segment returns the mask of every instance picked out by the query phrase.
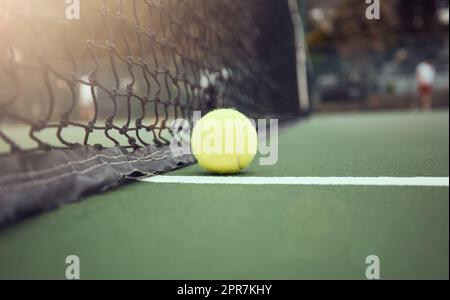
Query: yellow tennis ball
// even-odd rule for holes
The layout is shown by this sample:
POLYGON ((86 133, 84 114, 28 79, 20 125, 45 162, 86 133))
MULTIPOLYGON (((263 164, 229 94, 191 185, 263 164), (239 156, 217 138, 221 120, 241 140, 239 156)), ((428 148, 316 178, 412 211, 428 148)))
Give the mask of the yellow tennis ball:
POLYGON ((234 109, 218 109, 208 113, 198 121, 193 130, 191 138, 191 145, 192 151, 200 166, 208 172, 219 174, 231 174, 236 173, 250 165, 256 154, 257 148, 257 133, 254 126, 246 116, 234 109))

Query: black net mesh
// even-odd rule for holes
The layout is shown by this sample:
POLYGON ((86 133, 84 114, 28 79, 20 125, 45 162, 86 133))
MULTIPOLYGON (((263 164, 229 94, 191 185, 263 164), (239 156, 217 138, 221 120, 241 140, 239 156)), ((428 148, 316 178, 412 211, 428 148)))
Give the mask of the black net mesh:
POLYGON ((179 118, 190 119, 194 110, 205 112, 217 107, 235 107, 252 118, 273 116, 284 119, 297 115, 298 111, 295 68, 295 52, 293 32, 286 1, 254 0, 98 0, 81 1, 80 20, 67 20, 65 0, 2 0, 0 6, 0 152, 5 153, 77 147, 81 145, 95 145, 98 149, 119 146, 134 150, 147 145, 166 145, 171 139, 170 121, 179 118))
POLYGON ((0 227, 13 221, 81 199, 87 195, 107 190, 137 176, 159 174, 196 162, 190 153, 175 153, 169 145, 177 133, 170 121, 181 118, 192 121, 194 111, 206 112, 219 107, 233 107, 253 118, 275 117, 282 121, 299 116, 296 68, 295 37, 287 1, 275 0, 81 0, 80 19, 74 20, 66 19, 66 5, 79 1, 43 0, 0 0, 0 227))

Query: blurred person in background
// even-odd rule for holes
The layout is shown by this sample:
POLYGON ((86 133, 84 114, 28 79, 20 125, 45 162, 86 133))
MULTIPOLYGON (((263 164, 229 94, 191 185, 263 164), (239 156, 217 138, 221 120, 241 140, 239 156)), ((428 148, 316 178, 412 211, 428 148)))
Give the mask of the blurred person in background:
POLYGON ((433 84, 435 77, 436 73, 435 69, 430 60, 426 60, 419 63, 416 68, 416 80, 417 90, 419 94, 419 104, 421 109, 426 110, 430 110, 432 105, 432 92, 433 84))
POLYGON ((84 82, 79 85, 79 100, 78 100, 80 104, 79 109, 79 116, 80 120, 91 120, 95 113, 95 105, 93 97, 93 94, 96 95, 98 94, 97 87, 93 87, 95 74, 90 74, 88 75, 84 75, 79 79, 84 82))

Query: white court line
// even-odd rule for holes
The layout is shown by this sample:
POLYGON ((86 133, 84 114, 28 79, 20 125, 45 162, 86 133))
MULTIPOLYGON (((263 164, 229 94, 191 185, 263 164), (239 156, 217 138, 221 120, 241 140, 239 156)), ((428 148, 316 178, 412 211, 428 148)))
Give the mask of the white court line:
POLYGON ((192 184, 224 184, 247 185, 332 185, 355 186, 424 186, 449 187, 449 177, 250 177, 228 176, 156 176, 140 179, 142 181, 156 183, 169 183, 192 184))

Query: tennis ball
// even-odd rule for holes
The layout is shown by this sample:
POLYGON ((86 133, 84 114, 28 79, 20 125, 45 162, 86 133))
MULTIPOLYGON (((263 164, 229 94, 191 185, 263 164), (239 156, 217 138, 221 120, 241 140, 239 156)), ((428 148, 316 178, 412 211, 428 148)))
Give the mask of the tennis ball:
POLYGON ((236 173, 250 165, 256 154, 257 148, 257 133, 254 126, 246 116, 234 109, 218 109, 208 113, 195 124, 191 138, 191 149, 199 165, 208 172, 219 174, 232 174, 236 173))

